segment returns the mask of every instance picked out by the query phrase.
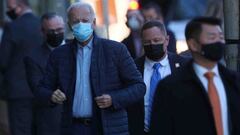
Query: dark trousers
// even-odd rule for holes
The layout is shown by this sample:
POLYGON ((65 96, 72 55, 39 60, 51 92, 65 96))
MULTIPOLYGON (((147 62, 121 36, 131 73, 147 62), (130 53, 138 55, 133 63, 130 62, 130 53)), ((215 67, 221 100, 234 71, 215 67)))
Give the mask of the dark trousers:
POLYGON ((87 126, 80 123, 73 123, 73 135, 95 135, 93 131, 92 133, 93 129, 92 131, 92 126, 91 125, 87 126))
POLYGON ((33 135, 60 135, 60 126, 62 106, 59 105, 52 108, 53 107, 49 107, 41 106, 37 104, 34 105, 33 114, 33 135))
POLYGON ((95 124, 87 125, 83 125, 85 124, 73 122, 72 124, 66 127, 62 127, 61 130, 61 135, 103 135, 101 130, 98 129, 95 124))
POLYGON ((32 99, 16 99, 12 100, 8 100, 8 107, 9 119, 10 129, 11 135, 32 135, 31 130, 32 126, 32 99))
POLYGON ((149 133, 144 131, 143 135, 149 135, 149 133))
POLYGON ((103 135, 103 132, 102 121, 99 108, 96 107, 96 104, 94 104, 93 115, 91 119, 92 119, 91 124, 89 125, 84 125, 83 123, 74 121, 73 119, 72 122, 72 123, 68 125, 68 124, 64 123, 69 119, 64 120, 65 117, 69 115, 64 115, 64 113, 62 114, 62 118, 63 118, 61 122, 62 126, 61 127, 61 135, 103 135))

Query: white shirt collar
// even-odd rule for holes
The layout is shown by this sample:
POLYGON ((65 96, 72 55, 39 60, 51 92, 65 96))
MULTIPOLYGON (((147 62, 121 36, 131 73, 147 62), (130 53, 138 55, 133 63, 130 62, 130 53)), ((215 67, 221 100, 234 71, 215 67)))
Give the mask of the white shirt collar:
MULTIPOLYGON (((52 51, 56 48, 58 47, 56 47, 50 47, 52 46, 47 43, 47 47, 51 50, 49 51, 52 51)), ((64 45, 65 44, 65 40, 63 40, 61 44, 62 45, 57 46, 59 47, 60 46, 64 45)))
POLYGON ((158 61, 154 61, 146 57, 145 58, 145 62, 148 68, 149 66, 149 68, 154 67, 152 66, 156 63, 160 63, 162 67, 168 66, 169 61, 168 60, 168 56, 166 53, 166 55, 162 60, 158 61))
POLYGON ((210 71, 215 73, 215 75, 219 77, 219 72, 217 63, 211 70, 210 70, 194 62, 193 65, 193 67, 197 75, 202 76, 204 76, 205 73, 210 71))

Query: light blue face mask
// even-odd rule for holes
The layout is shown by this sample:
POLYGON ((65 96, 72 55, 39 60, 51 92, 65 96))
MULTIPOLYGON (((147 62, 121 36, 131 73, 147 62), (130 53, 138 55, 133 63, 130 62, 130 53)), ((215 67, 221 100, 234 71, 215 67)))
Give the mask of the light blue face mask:
POLYGON ((89 39, 90 35, 91 36, 93 32, 92 26, 91 28, 91 23, 83 23, 81 22, 72 26, 73 34, 73 35, 79 42, 83 42, 89 39))

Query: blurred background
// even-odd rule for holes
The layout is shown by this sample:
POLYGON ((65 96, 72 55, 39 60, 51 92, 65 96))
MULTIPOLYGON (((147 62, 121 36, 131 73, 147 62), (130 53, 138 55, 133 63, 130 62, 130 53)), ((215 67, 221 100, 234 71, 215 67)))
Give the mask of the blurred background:
MULTIPOLYGON (((126 13, 129 8, 136 9, 141 9, 142 5, 146 4, 147 2, 152 1, 158 3, 161 8, 168 28, 173 31, 177 39, 177 52, 179 53, 187 49, 187 47, 184 38, 184 32, 185 26, 189 19, 198 16, 209 15, 209 16, 213 15, 222 18, 223 16, 223 0, 30 0, 31 7, 32 7, 35 13, 39 16, 46 12, 53 11, 63 16, 66 22, 66 11, 70 4, 78 1, 82 1, 90 3, 94 8, 96 13, 97 21, 97 32, 100 36, 114 40, 118 41, 122 41, 129 34, 129 30, 126 25, 126 13)), ((6 0, 0 0, 0 26, 3 26, 5 22, 9 21, 9 19, 6 15, 6 0)), ((72 38, 72 35, 67 31, 66 38, 72 38)), ((0 30, 0 35, 1 37, 2 30, 0 30)))
MULTIPOLYGON (((180 53, 188 49, 185 40, 184 32, 187 22, 194 17, 201 16, 213 16, 222 19, 223 23, 223 28, 225 32, 225 36, 227 41, 226 54, 225 58, 227 63, 226 63, 228 67, 238 71, 240 71, 240 61, 238 53, 239 47, 239 4, 239 0, 29 0, 31 6, 35 14, 39 17, 46 12, 55 12, 63 17, 66 24, 67 20, 66 15, 66 10, 72 3, 76 2, 81 1, 89 3, 93 6, 96 13, 97 21, 97 25, 96 32, 99 36, 117 41, 121 41, 129 35, 130 31, 126 24, 127 19, 126 14, 128 9, 137 9, 141 10, 141 7, 148 2, 153 1, 157 3, 161 8, 163 13, 164 21, 167 27, 173 32, 175 36, 177 41, 176 43, 177 53, 180 53)), ((0 135, 8 135, 8 125, 6 103, 0 100, 0 135)), ((10 21, 6 14, 7 9, 6 6, 6 0, 0 0, 0 43, 1 41, 2 31, 3 25, 10 21)), ((66 31, 65 38, 69 39, 73 38, 69 30, 67 24, 66 26, 66 31)))

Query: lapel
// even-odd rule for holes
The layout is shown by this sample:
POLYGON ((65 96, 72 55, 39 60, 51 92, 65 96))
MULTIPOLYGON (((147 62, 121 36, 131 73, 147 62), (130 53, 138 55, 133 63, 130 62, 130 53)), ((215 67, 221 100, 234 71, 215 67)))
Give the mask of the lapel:
POLYGON ((70 43, 68 44, 70 48, 70 54, 68 58, 69 58, 69 72, 71 73, 69 73, 71 77, 71 80, 68 87, 70 89, 68 90, 67 91, 67 95, 69 95, 71 100, 71 104, 73 103, 73 99, 75 90, 76 78, 76 61, 77 45, 77 40, 75 39, 70 43))
POLYGON ((90 78, 92 90, 96 96, 100 95, 102 94, 102 90, 104 86, 103 86, 105 81, 104 74, 105 73, 104 70, 105 61, 103 51, 103 46, 100 38, 98 38, 94 33, 93 46, 93 47, 91 59, 90 74, 90 78))
POLYGON ((204 102, 205 100, 205 105, 206 105, 209 111, 208 111, 210 116, 213 118, 212 113, 210 102, 208 96, 208 94, 205 89, 199 78, 197 76, 194 70, 193 65, 193 60, 190 61, 184 65, 184 68, 180 68, 183 70, 181 76, 183 76, 182 78, 184 83, 187 83, 192 85, 196 87, 194 88, 198 88, 196 89, 192 89, 195 91, 193 92, 197 92, 202 98, 203 96, 204 102))
POLYGON ((48 47, 46 43, 44 43, 41 48, 42 48, 43 52, 42 50, 43 54, 43 55, 46 61, 48 59, 49 55, 51 52, 51 51, 48 47))
MULTIPOLYGON (((101 41, 102 40, 95 35, 93 37, 93 47, 91 59, 90 72, 90 76, 91 86, 93 91, 95 95, 101 95, 102 93, 101 87, 102 88, 103 88, 104 76, 104 70, 105 60, 103 57, 103 49, 101 41)), ((76 61, 77 45, 77 41, 76 39, 71 43, 69 44, 71 52, 71 54, 69 58, 70 63, 69 67, 70 65, 71 77, 72 79, 69 87, 70 91, 68 91, 68 94, 72 96, 74 96, 76 80, 76 61)))
POLYGON ((41 55, 39 59, 37 61, 41 62, 40 63, 39 66, 40 66, 43 72, 46 72, 44 70, 47 64, 47 63, 49 56, 50 52, 51 54, 51 50, 46 46, 48 45, 44 44, 41 46, 41 52, 40 50, 38 51, 42 54, 39 55, 41 55))
MULTIPOLYGON (((223 65, 219 64, 219 73, 223 82, 227 99, 228 113, 228 117, 229 121, 228 122, 229 126, 229 130, 231 134, 233 131, 233 125, 235 120, 233 120, 240 116, 236 116, 235 113, 236 115, 236 106, 240 106, 239 99, 239 91, 236 91, 240 89, 240 85, 236 85, 237 81, 236 83, 237 78, 231 73, 230 72, 230 71, 226 69, 223 65)), ((237 115, 239 115, 238 113, 237 115)))
POLYGON ((177 56, 173 54, 168 52, 168 57, 170 66, 171 72, 175 72, 175 70, 181 66, 181 64, 179 60, 178 62, 177 56))
POLYGON ((143 77, 144 75, 144 66, 145 60, 145 56, 143 56, 135 60, 136 65, 138 69, 142 75, 143 77))
POLYGON ((237 77, 233 75, 230 71, 226 69, 223 65, 219 64, 218 66, 219 70, 219 73, 223 82, 226 92, 227 96, 231 95, 232 93, 233 92, 237 89, 239 89, 239 85, 236 85, 235 83, 237 78, 235 78, 237 77))

